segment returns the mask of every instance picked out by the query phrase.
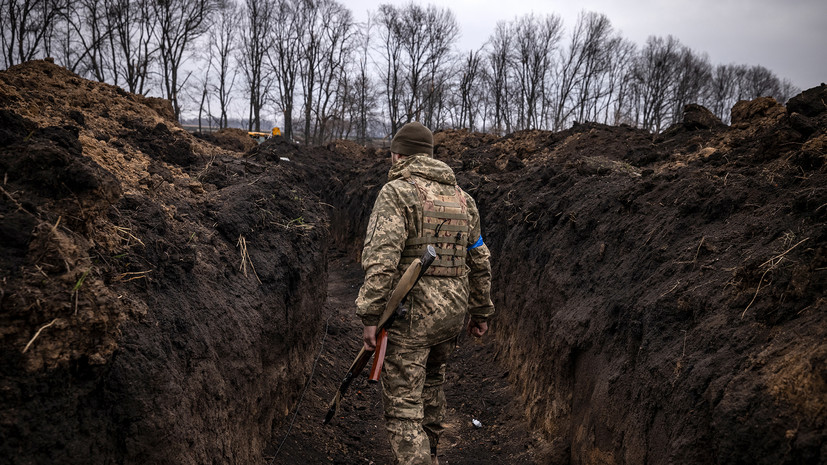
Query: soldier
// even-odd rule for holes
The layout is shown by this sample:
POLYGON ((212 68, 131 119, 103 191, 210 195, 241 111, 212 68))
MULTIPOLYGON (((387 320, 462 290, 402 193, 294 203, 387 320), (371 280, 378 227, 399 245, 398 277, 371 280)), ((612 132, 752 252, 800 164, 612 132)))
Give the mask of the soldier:
POLYGON ((357 299, 357 313, 364 325, 363 339, 366 350, 375 350, 376 326, 390 294, 407 266, 419 257, 428 244, 435 246, 438 257, 407 298, 407 316, 394 322, 388 333, 388 345, 382 377, 383 402, 386 425, 393 453, 398 464, 437 464, 437 444, 444 427, 446 406, 443 388, 448 357, 455 346, 467 312, 471 314, 467 332, 478 338, 486 333, 494 308, 490 298, 491 273, 488 249, 482 239, 479 212, 472 197, 458 187, 452 168, 433 158, 433 136, 430 130, 418 122, 412 122, 399 129, 391 143, 391 167, 388 181, 379 192, 369 220, 362 257, 365 279, 357 299))

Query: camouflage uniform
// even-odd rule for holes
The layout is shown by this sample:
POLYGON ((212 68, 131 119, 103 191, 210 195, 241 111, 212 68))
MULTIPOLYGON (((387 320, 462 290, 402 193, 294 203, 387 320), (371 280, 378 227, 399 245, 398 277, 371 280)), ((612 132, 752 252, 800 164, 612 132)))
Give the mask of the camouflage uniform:
POLYGON ((384 408, 387 428, 393 451, 398 463, 411 464, 430 464, 430 451, 434 450, 444 426, 445 400, 443 390, 447 361, 463 324, 466 311, 477 321, 485 321, 495 312, 489 294, 491 277, 488 248, 482 242, 479 214, 473 199, 458 187, 452 170, 447 165, 424 154, 416 154, 397 161, 389 171, 389 182, 380 190, 369 221, 362 256, 365 279, 356 302, 357 312, 366 327, 376 325, 389 296, 407 265, 424 249, 422 237, 435 233, 445 235, 438 240, 452 242, 463 247, 452 250, 442 243, 437 247, 438 259, 409 295, 406 304, 408 312, 405 318, 396 321, 389 331, 388 346, 382 378, 384 408), (462 206, 453 213, 430 214, 434 202, 438 205, 462 206), (452 217, 434 226, 432 215, 452 217), (423 206, 424 200, 434 198, 458 201, 429 201, 428 207, 423 206))

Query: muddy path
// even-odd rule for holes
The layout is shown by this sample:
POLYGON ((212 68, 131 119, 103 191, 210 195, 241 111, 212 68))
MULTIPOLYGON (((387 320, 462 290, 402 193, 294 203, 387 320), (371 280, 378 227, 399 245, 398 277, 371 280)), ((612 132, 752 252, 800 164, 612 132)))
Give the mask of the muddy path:
MULTIPOLYGON (((361 266, 340 253, 330 260, 328 270, 328 295, 324 310, 324 330, 315 365, 303 396, 274 432, 272 440, 264 454, 263 463, 288 465, 300 463, 369 464, 388 464, 393 462, 384 430, 381 401, 381 387, 367 383, 366 372, 354 382, 343 402, 336 418, 328 425, 321 424, 330 399, 359 348, 362 325, 355 315, 354 302, 363 278, 361 266)), ((545 441, 530 431, 516 404, 513 390, 507 383, 508 372, 497 363, 497 353, 491 335, 476 341, 463 333, 449 364, 446 386, 449 426, 441 441, 439 455, 441 464, 534 464, 547 463, 545 441), (472 419, 478 420, 482 426, 474 427, 472 419)))

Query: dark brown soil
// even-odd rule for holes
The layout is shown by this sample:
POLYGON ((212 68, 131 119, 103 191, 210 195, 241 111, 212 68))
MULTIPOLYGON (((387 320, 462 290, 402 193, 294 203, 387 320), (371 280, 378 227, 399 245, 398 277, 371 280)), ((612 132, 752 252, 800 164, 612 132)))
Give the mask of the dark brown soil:
POLYGON ((327 234, 323 209, 306 187, 305 175, 290 164, 260 163, 196 140, 142 99, 111 86, 89 82, 47 62, 31 62, 0 73, 0 137, 2 280, 0 324, 2 409, 0 413, 0 463, 257 463, 270 436, 274 419, 282 417, 296 398, 315 350, 326 282, 327 234))
MULTIPOLYGON (((0 374, 0 463, 390 463, 377 390, 358 379, 332 425, 321 426, 327 403, 358 348, 360 328, 352 306, 362 276, 358 263, 367 215, 390 166, 384 153, 343 142, 306 149, 276 137, 242 154, 192 137, 171 120, 169 104, 82 79, 48 62, 32 62, 0 72, 0 374)), ((697 106, 688 106, 685 121, 656 136, 631 128, 584 123, 558 133, 527 131, 501 137, 457 131, 436 133, 436 156, 454 167, 461 185, 478 200, 494 272, 493 297, 498 310, 490 336, 478 343, 463 336, 453 356, 447 389, 450 425, 440 453, 441 463, 665 464, 680 463, 817 464, 827 462, 827 214, 827 87, 802 92, 786 108, 767 98, 737 104, 728 127, 697 106)))

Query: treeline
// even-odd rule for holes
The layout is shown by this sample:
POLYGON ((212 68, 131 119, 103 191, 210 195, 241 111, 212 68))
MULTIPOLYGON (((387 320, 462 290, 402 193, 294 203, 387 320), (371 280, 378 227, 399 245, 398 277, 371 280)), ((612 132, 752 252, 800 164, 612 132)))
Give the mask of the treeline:
POLYGON ((673 37, 651 37, 641 47, 622 37, 604 14, 583 11, 568 31, 558 15, 529 15, 498 23, 486 43, 478 49, 460 52, 456 44, 461 30, 451 9, 415 4, 382 4, 364 24, 355 22, 352 12, 337 0, 0 0, 0 42, 4 66, 50 55, 56 62, 85 77, 114 84, 136 93, 162 95, 171 101, 177 116, 185 111, 206 125, 226 127, 230 118, 244 110, 249 130, 260 130, 264 116, 278 115, 284 122, 283 135, 313 144, 344 137, 366 140, 370 136, 386 136, 413 118, 433 128, 462 128, 500 133, 526 129, 563 129, 575 121, 628 124, 659 132, 680 118, 684 105, 699 102, 727 122, 730 108, 739 100, 769 95, 783 102, 800 91, 765 67, 711 63, 706 55, 692 51, 673 37))

